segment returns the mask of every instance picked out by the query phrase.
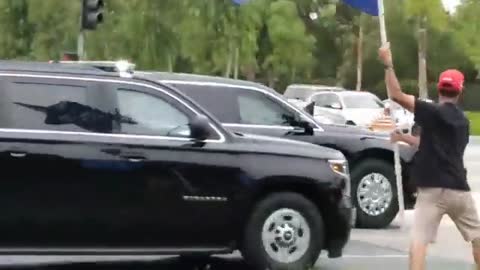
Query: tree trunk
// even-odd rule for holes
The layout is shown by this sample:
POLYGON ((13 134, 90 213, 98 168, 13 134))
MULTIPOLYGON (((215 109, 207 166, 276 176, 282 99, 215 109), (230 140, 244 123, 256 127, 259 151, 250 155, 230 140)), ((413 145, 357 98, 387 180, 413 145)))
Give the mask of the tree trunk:
POLYGON ((233 58, 233 43, 231 40, 229 44, 228 56, 226 69, 224 77, 225 77, 229 78, 231 73, 233 58))
POLYGON ((418 31, 418 51, 419 71, 418 75, 419 97, 423 99, 428 98, 428 93, 427 70, 427 58, 426 60, 427 52, 427 31, 421 24, 418 31))
POLYGON ((357 41, 357 78, 356 91, 360 91, 362 87, 362 81, 363 61, 363 28, 360 21, 358 40, 357 41))
POLYGON ((245 72, 246 73, 246 77, 248 81, 255 81, 256 77, 255 67, 254 69, 253 65, 249 65, 251 66, 248 66, 245 72))
POLYGON ((168 70, 169 72, 173 72, 173 62, 172 57, 169 53, 167 56, 168 66, 168 70))
POLYGON ((275 84, 275 77, 272 71, 268 71, 268 75, 267 73, 268 79, 268 85, 270 88, 274 88, 275 84))
POLYGON ((235 64, 234 69, 234 79, 238 79, 239 67, 240 63, 239 65, 239 48, 238 43, 235 49, 235 56, 234 63, 235 61, 234 66, 235 64))
POLYGON ((293 83, 295 82, 296 74, 296 68, 294 65, 292 68, 291 75, 291 79, 290 77, 291 83, 293 83))

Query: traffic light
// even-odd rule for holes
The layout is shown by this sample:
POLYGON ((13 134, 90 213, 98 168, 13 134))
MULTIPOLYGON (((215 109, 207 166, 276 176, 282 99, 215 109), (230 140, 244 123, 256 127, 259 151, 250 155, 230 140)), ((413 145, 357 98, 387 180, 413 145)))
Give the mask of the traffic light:
POLYGON ((102 0, 83 0, 82 11, 82 21, 81 26, 82 30, 95 30, 98 24, 102 23, 103 21, 103 13, 104 1, 102 0))

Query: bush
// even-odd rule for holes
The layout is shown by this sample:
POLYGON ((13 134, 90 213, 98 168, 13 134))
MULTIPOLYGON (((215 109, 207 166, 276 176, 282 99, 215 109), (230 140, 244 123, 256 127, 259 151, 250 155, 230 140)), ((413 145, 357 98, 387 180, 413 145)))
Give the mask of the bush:
POLYGON ((480 136, 480 112, 467 112, 467 115, 470 121, 470 134, 473 136, 480 136))

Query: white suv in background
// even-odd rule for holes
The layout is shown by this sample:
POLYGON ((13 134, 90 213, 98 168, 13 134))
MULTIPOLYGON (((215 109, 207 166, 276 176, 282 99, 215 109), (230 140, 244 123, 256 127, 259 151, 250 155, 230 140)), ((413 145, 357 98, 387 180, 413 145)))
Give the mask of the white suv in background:
POLYGON ((367 127, 375 120, 383 116, 385 107, 382 101, 376 96, 370 92, 350 91, 337 87, 317 86, 294 85, 287 88, 284 96, 293 103, 305 106, 313 102, 315 103, 314 115, 321 114, 323 112, 336 114, 342 116, 345 120, 345 124, 367 127))

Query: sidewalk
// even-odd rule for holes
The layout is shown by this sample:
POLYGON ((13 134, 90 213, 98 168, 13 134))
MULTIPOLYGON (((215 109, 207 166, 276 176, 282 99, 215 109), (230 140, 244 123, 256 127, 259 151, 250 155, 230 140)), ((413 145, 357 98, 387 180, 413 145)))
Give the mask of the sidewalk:
MULTIPOLYGON (((399 251, 408 252, 408 249, 410 237, 410 231, 413 221, 413 209, 405 212, 405 226, 400 229, 400 220, 397 218, 388 229, 380 230, 371 230, 355 229, 351 236, 351 240, 355 240, 373 244, 380 245, 383 247, 394 249, 399 251)), ((452 221, 448 216, 444 216, 438 232, 437 243, 431 245, 428 253, 430 257, 439 257, 445 259, 459 260, 461 261, 473 263, 470 244, 465 242, 452 221)), ((480 213, 480 192, 474 192, 473 194, 477 209, 480 213)))

